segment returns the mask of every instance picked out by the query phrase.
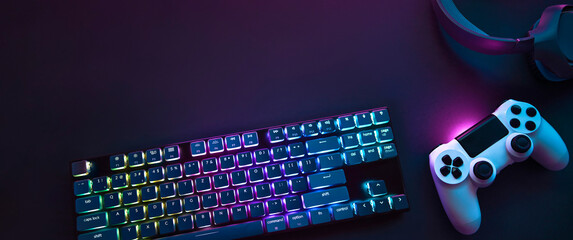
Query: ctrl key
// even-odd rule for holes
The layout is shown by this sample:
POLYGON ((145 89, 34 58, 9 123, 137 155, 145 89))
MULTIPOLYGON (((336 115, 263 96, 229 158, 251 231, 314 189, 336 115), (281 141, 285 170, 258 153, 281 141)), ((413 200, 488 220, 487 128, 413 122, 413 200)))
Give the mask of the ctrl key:
POLYGON ((265 219, 265 222, 266 230, 268 233, 285 230, 286 228, 286 224, 284 216, 276 216, 278 217, 273 217, 265 219))
POLYGON ((107 229, 88 233, 85 233, 78 236, 78 240, 119 240, 119 231, 116 227, 111 229, 107 229))

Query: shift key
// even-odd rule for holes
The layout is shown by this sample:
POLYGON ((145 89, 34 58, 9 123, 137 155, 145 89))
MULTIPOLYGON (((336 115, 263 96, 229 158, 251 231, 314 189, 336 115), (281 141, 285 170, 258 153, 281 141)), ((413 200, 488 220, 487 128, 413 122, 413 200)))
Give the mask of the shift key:
POLYGON ((330 189, 319 191, 307 193, 302 195, 302 199, 305 210, 306 209, 343 202, 349 200, 349 195, 348 190, 346 186, 343 186, 330 189))

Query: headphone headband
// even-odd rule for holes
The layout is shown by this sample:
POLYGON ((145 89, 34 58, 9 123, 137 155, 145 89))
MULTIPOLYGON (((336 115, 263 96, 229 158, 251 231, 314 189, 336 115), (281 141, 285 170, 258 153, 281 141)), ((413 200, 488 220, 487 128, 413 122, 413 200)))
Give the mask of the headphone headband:
POLYGON ((498 54, 519 53, 525 53, 530 51, 533 49, 534 41, 534 37, 530 36, 516 39, 490 36, 467 20, 460 12, 455 5, 452 0, 431 0, 439 21, 448 34, 461 44, 475 51, 487 54, 498 55, 498 54))

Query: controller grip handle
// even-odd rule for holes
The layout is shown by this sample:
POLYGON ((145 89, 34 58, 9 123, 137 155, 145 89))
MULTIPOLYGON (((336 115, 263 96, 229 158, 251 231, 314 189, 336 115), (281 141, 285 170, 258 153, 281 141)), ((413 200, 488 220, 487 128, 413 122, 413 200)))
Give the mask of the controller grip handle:
POLYGON ((566 167, 569 161, 569 154, 565 143, 555 129, 543 118, 541 118, 540 127, 532 134, 532 138, 534 147, 531 157, 541 165, 546 168, 553 171, 561 170, 566 167))
POLYGON ((475 233, 479 229, 481 222, 481 213, 476 193, 478 188, 472 184, 468 176, 466 180, 459 184, 455 185, 450 185, 439 182, 440 184, 436 186, 446 213, 452 224, 456 230, 463 234, 468 235, 475 233))

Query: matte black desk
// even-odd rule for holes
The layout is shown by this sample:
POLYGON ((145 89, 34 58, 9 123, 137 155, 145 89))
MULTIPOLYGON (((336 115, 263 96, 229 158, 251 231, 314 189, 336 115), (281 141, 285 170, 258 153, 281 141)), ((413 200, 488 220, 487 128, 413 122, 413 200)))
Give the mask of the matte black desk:
MULTIPOLYGON (((490 113, 505 99, 512 98, 533 103, 556 129, 573 152, 573 82, 549 83, 532 78, 523 56, 486 56, 466 50, 441 33, 428 0, 410 1, 338 1, 302 2, 268 1, 189 3, 159 3, 100 1, 24 5, 3 7, 4 29, 0 39, 2 66, 0 86, 1 116, 0 218, 3 222, 0 239, 70 239, 75 219, 66 213, 71 209, 68 164, 70 160, 274 125, 388 105, 391 110, 411 211, 394 218, 338 225, 334 228, 319 228, 277 238, 323 239, 374 238, 397 239, 442 238, 461 238, 448 221, 435 190, 428 167, 428 155, 431 150, 490 113)), ((549 172, 532 160, 506 168, 490 187, 478 191, 484 221, 475 239, 511 238, 516 239, 573 239, 573 165, 560 172, 549 172)), ((472 1, 460 3, 461 10, 478 25, 495 35, 517 36, 526 32, 548 3, 544 1, 472 1)))

